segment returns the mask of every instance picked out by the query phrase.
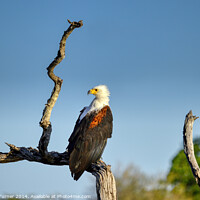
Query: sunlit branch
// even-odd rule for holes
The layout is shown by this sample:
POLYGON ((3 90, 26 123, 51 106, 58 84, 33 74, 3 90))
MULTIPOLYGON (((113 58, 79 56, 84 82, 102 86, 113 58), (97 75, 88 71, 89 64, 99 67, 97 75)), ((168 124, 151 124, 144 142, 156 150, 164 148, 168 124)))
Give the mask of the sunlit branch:
POLYGON ((183 135, 184 147, 184 151, 191 168, 192 171, 196 181, 199 186, 200 186, 200 170, 197 162, 195 156, 194 152, 193 137, 193 127, 194 121, 199 117, 193 116, 192 111, 190 111, 186 116, 183 131, 183 135))

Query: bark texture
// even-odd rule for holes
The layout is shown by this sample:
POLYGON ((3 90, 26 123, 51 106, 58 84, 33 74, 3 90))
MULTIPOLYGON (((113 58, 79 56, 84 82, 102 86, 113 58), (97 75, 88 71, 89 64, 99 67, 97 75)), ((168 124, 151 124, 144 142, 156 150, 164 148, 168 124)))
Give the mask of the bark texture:
POLYGON ((100 200, 108 199, 109 200, 115 200, 117 199, 117 195, 116 184, 115 179, 111 171, 111 167, 110 165, 106 165, 103 161, 98 161, 100 162, 97 162, 93 165, 90 167, 92 168, 91 172, 96 178, 96 185, 97 199, 100 200))
MULTIPOLYGON (((10 150, 8 153, 4 153, 0 152, 0 163, 7 163, 20 161, 25 160, 29 161, 42 163, 44 164, 61 166, 62 165, 69 165, 69 157, 67 152, 60 153, 52 151, 53 152, 48 152, 48 146, 50 139, 52 130, 52 126, 50 122, 51 113, 54 106, 60 93, 63 80, 54 74, 54 70, 57 65, 65 58, 65 53, 66 41, 67 39, 74 29, 83 26, 82 21, 76 22, 71 22, 69 19, 68 21, 70 24, 69 28, 65 31, 60 42, 59 49, 57 55, 50 65, 47 68, 48 72, 48 76, 52 79, 54 83, 54 87, 52 93, 45 106, 42 117, 40 121, 40 125, 43 129, 42 135, 39 141, 38 148, 27 147, 16 147, 15 145, 6 143, 10 148, 10 150)), ((98 161, 91 166, 87 171, 93 174, 96 178, 96 183, 97 195, 98 199, 107 200, 116 200, 116 186, 114 177, 110 169, 110 166, 108 166, 102 161, 98 161)))
POLYGON ((192 111, 191 111, 186 115, 185 120, 183 131, 184 150, 186 156, 189 163, 195 179, 198 185, 200 186, 200 169, 196 160, 194 152, 193 137, 193 127, 194 121, 199 117, 193 116, 192 111))

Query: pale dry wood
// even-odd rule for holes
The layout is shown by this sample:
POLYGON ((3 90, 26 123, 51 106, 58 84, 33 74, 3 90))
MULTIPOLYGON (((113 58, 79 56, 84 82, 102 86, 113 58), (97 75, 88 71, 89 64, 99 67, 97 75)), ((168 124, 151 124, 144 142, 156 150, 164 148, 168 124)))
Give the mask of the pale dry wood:
MULTIPOLYGON (((54 83, 54 87, 51 96, 47 101, 47 103, 44 108, 42 117, 39 125, 43 128, 43 132, 39 142, 38 149, 33 148, 31 147, 27 148, 23 147, 16 147, 15 145, 6 143, 10 148, 10 152, 6 153, 0 152, 0 163, 7 163, 20 161, 25 160, 33 162, 37 162, 50 165, 55 165, 59 166, 64 165, 69 165, 69 157, 67 152, 59 153, 53 151, 49 153, 47 148, 51 137, 52 127, 50 121, 51 113, 59 95, 63 81, 59 77, 54 74, 54 69, 65 57, 65 52, 66 40, 75 28, 79 28, 83 25, 82 21, 76 22, 71 22, 69 19, 68 21, 70 24, 69 28, 65 31, 60 42, 58 54, 51 64, 47 68, 48 72, 48 76, 52 79, 54 83)), ((103 200, 107 199, 112 200, 116 200, 116 188, 115 179, 112 173, 109 165, 107 166, 103 161, 99 161, 92 164, 90 168, 87 171, 93 174, 96 178, 96 186, 97 196, 99 200, 103 200)))
POLYGON ((47 68, 48 72, 48 76, 54 81, 54 87, 51 96, 47 101, 47 102, 43 111, 43 115, 40 122, 40 125, 43 129, 43 133, 40 139, 39 143, 38 148, 43 157, 47 159, 50 156, 47 149, 49 143, 52 130, 50 119, 52 110, 58 98, 59 94, 60 93, 63 80, 54 74, 54 70, 57 65, 65 58, 65 53, 66 41, 67 39, 74 29, 83 26, 83 24, 82 20, 78 22, 71 22, 69 19, 68 21, 70 24, 69 28, 65 31, 60 42, 59 49, 57 55, 50 65, 47 68))
POLYGON ((194 121, 199 117, 193 116, 192 111, 191 111, 186 115, 185 120, 183 131, 184 150, 186 156, 189 163, 195 179, 198 185, 200 186, 200 169, 195 157, 194 151, 193 138, 193 127, 194 121))
POLYGON ((62 79, 55 75, 53 71, 54 71, 54 69, 65 57, 65 53, 66 41, 69 36, 75 28, 79 28, 79 27, 83 26, 83 24, 82 20, 78 22, 71 22, 69 19, 68 21, 70 24, 69 28, 65 31, 60 42, 59 49, 57 55, 53 61, 47 68, 49 77, 54 81, 55 85, 52 92, 51 96, 47 101, 47 103, 43 112, 43 115, 40 122, 41 128, 42 126, 45 130, 50 124, 50 118, 52 110, 56 102, 60 92, 62 83, 63 82, 62 79))
POLYGON ((50 121, 51 113, 54 106, 56 102, 60 92, 62 83, 62 79, 55 75, 53 71, 56 66, 65 58, 65 52, 66 40, 75 28, 79 28, 79 27, 83 26, 83 24, 82 20, 78 22, 71 22, 69 19, 68 21, 70 24, 69 28, 65 31, 60 42, 59 49, 57 55, 51 64, 47 67, 48 72, 48 76, 54 81, 54 87, 51 96, 47 101, 47 103, 44 108, 42 117, 40 123, 40 125, 43 129, 43 133, 41 137, 39 142, 38 149, 34 149, 31 147, 27 148, 23 147, 15 147, 17 146, 6 143, 10 148, 10 152, 6 153, 4 153, 0 152, 0 163, 16 162, 18 161, 25 160, 38 162, 46 164, 55 165, 68 165, 68 156, 67 152, 62 153, 54 152, 48 152, 47 148, 49 143, 52 130, 52 127, 50 121))
POLYGON ((100 200, 104 200, 106 199, 111 200, 115 200, 117 199, 117 195, 116 184, 114 176, 111 171, 111 166, 109 165, 107 165, 101 160, 93 164, 92 164, 88 170, 90 172, 96 177, 96 185, 97 199, 100 200))

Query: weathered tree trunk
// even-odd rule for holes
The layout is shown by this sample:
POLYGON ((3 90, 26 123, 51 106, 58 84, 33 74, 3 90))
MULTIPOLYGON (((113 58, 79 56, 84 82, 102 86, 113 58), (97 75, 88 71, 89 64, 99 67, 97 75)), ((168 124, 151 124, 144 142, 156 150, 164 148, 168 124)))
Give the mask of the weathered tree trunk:
POLYGON ((190 111, 186 116, 183 131, 183 135, 184 147, 184 151, 191 168, 192 171, 195 179, 198 185, 200 186, 200 169, 196 160, 194 152, 193 137, 193 127, 194 121, 199 117, 193 116, 192 111, 190 111))
POLYGON ((91 165, 91 172, 96 178, 96 185, 97 199, 100 200, 108 199, 109 200, 115 200, 117 199, 117 195, 116 184, 115 179, 111 171, 111 167, 110 165, 106 165, 103 161, 98 161, 100 162, 96 162, 94 165, 91 165))
MULTIPOLYGON (((14 145, 6 143, 10 148, 10 152, 6 153, 0 152, 0 163, 4 163, 15 162, 24 160, 43 163, 44 164, 61 166, 62 165, 69 165, 69 157, 67 152, 60 153, 56 152, 48 152, 47 148, 51 137, 52 127, 50 121, 51 113, 54 106, 60 93, 63 80, 54 74, 54 69, 65 57, 65 52, 66 40, 75 28, 79 28, 83 25, 82 21, 76 22, 71 22, 68 20, 70 24, 69 28, 65 31, 61 39, 58 53, 56 57, 47 69, 48 71, 48 75, 54 82, 54 87, 50 98, 47 100, 40 123, 40 125, 43 129, 43 132, 39 142, 38 149, 30 147, 29 148, 21 147, 17 147, 14 145)), ((110 169, 110 166, 107 166, 103 161, 99 161, 93 164, 87 171, 93 174, 96 178, 96 183, 97 195, 98 199, 107 200, 116 200, 116 186, 114 177, 110 169)))

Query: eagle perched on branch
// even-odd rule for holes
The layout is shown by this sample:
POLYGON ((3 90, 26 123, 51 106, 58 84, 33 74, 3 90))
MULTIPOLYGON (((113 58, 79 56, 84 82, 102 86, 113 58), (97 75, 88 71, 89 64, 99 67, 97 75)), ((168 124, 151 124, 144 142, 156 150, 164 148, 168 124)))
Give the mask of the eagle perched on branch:
POLYGON ((69 166, 72 176, 74 180, 78 180, 85 170, 89 168, 91 164, 99 160, 101 157, 107 142, 107 138, 111 138, 112 134, 112 125, 113 119, 111 110, 109 106, 109 99, 110 93, 106 85, 99 85, 88 91, 88 94, 92 94, 96 97, 94 99, 88 107, 84 107, 80 112, 80 114, 76 123, 73 131, 69 139, 69 144, 67 148, 69 155, 69 166))

